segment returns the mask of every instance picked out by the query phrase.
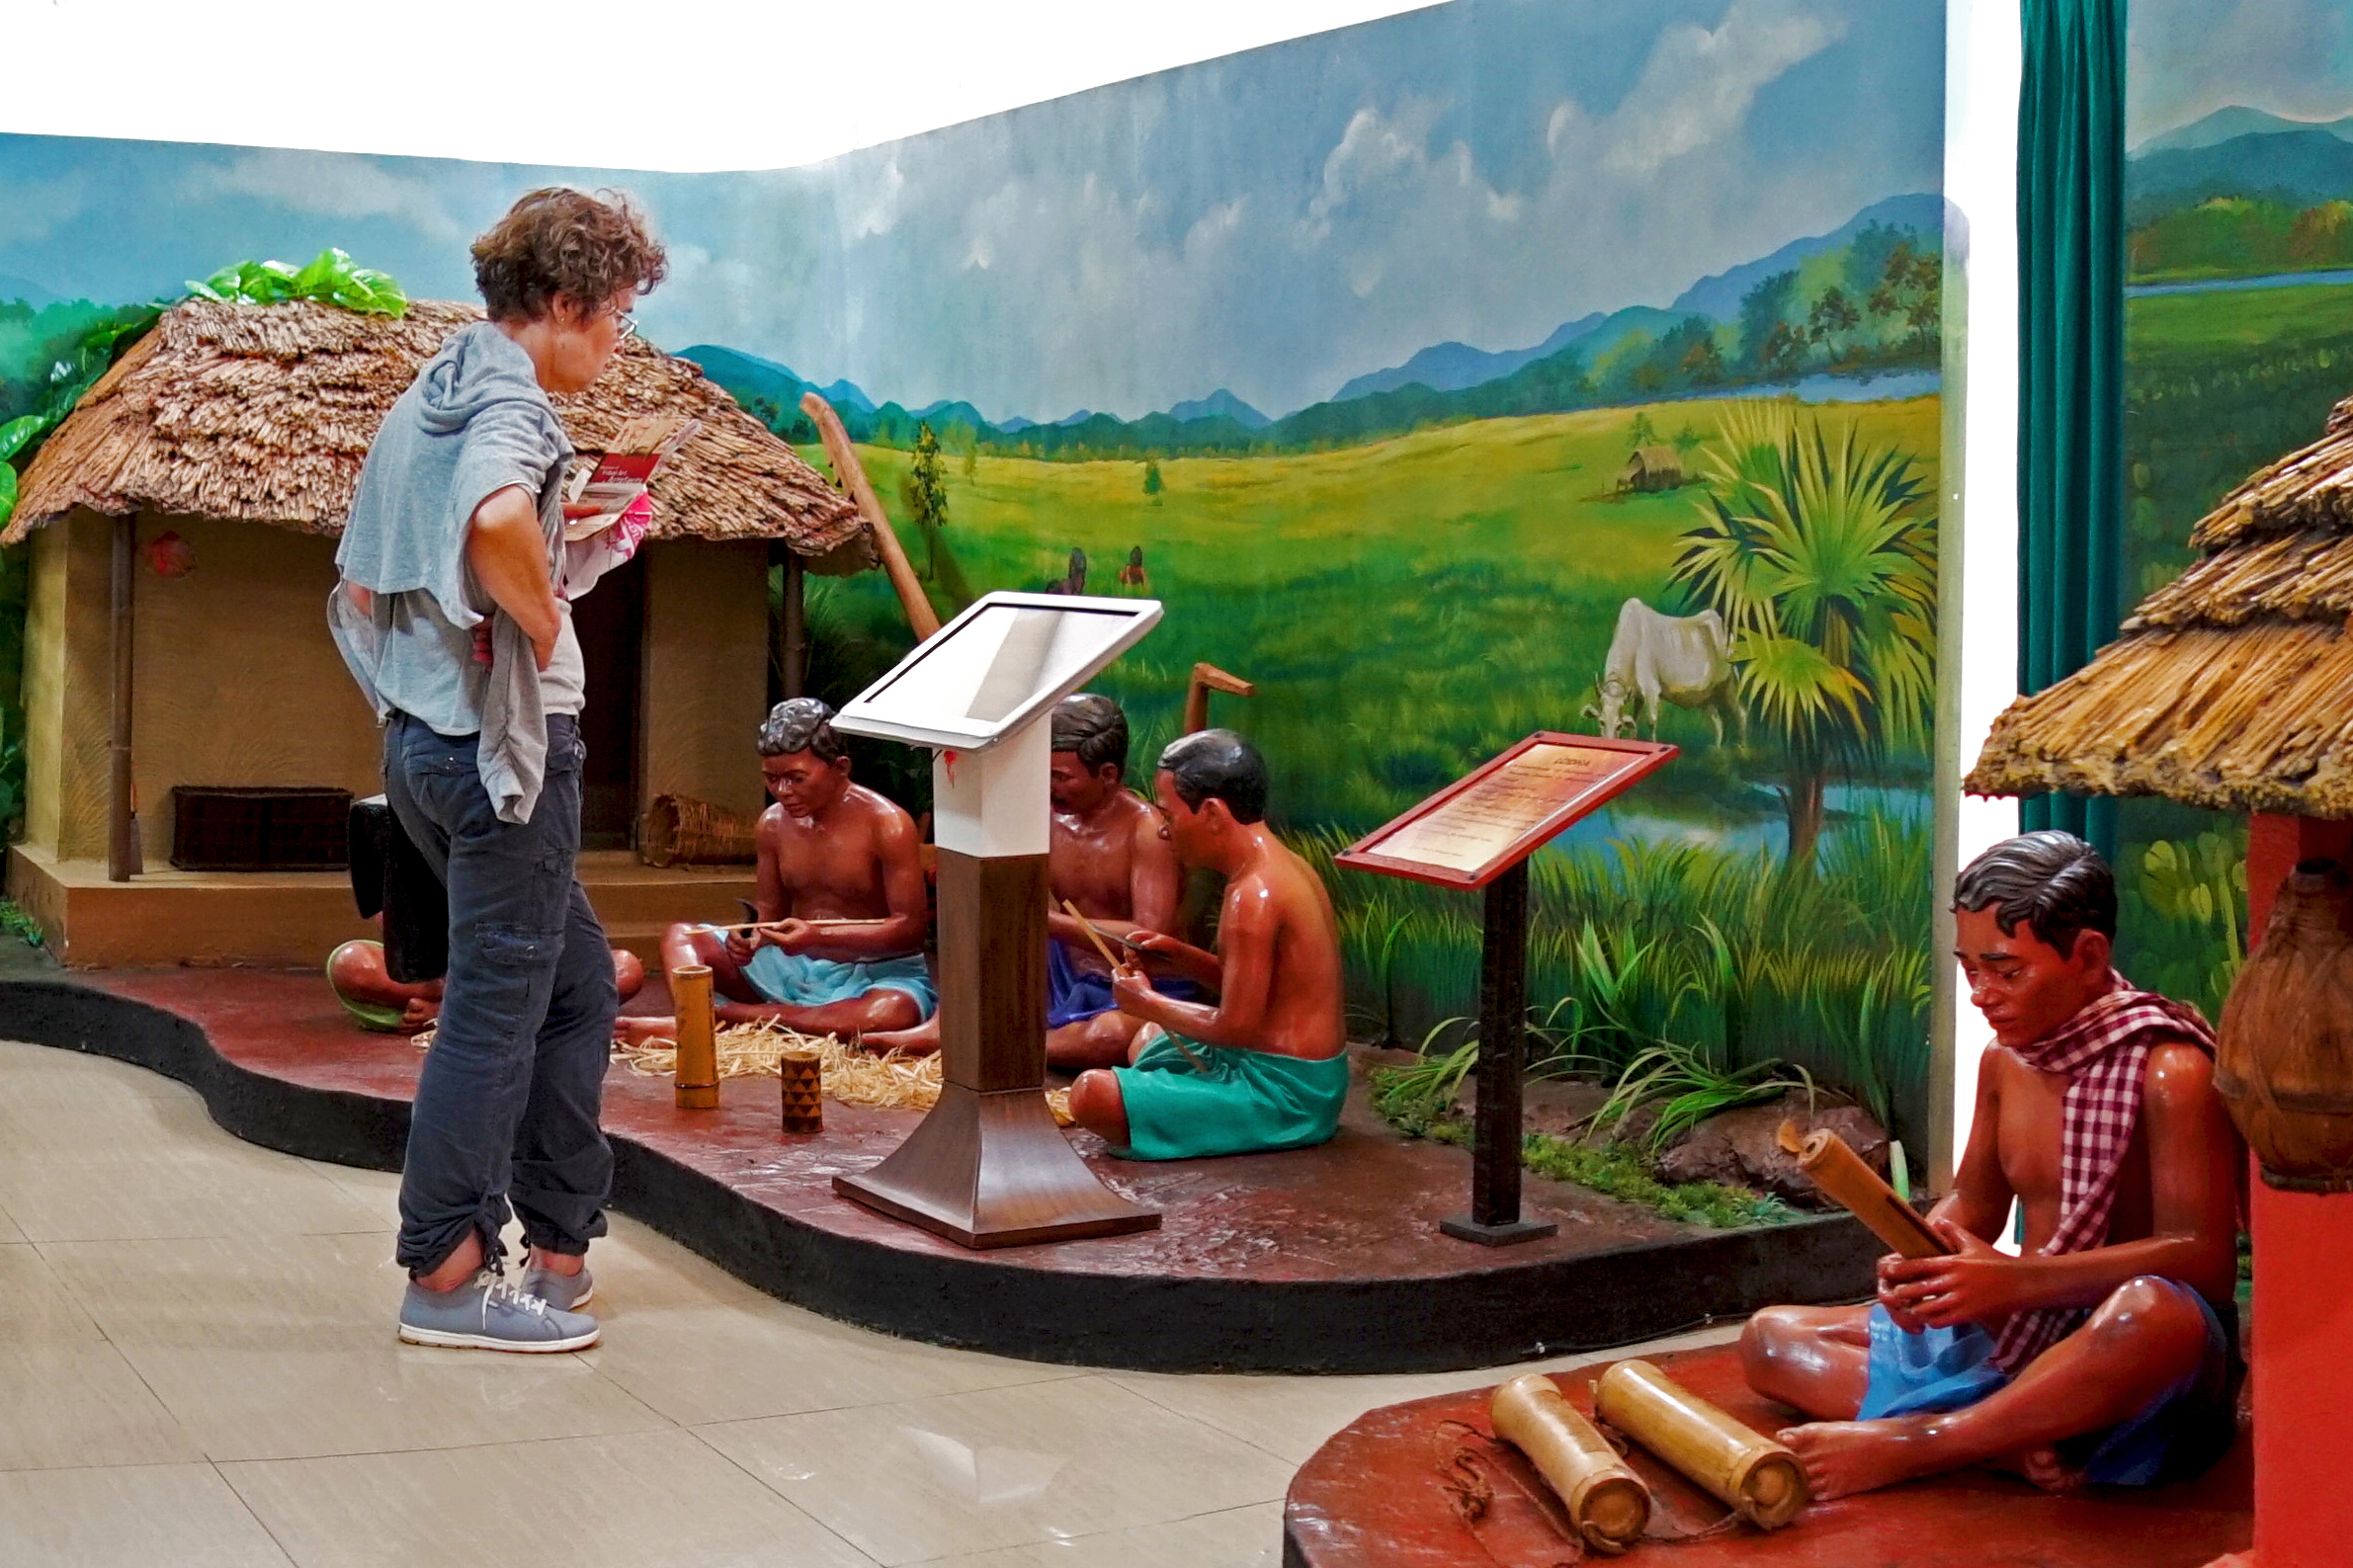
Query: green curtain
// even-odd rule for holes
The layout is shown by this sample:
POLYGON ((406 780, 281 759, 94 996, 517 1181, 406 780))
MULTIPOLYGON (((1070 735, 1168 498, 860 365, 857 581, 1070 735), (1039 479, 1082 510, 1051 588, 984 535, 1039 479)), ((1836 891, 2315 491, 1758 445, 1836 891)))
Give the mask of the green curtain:
MULTIPOLYGON (((2022 0, 2024 62, 2019 121, 2020 391, 2019 453, 2020 690, 2030 695, 2069 675, 2116 635, 2122 613, 2125 0, 2022 0)), ((2055 794, 2024 801, 2025 826, 2075 831, 2116 859, 2116 800, 2055 794)))

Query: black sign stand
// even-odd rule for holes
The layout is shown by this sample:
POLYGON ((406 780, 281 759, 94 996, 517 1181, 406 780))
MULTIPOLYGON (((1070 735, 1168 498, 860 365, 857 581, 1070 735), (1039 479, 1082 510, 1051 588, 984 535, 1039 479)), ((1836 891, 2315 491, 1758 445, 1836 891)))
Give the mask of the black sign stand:
POLYGON ((1529 874, 1525 860, 1510 867, 1483 890, 1479 1037, 1472 1158, 1471 1212, 1441 1220, 1444 1234, 1494 1247, 1550 1236, 1558 1231, 1556 1223, 1521 1217, 1522 1169, 1521 1160, 1529 874))

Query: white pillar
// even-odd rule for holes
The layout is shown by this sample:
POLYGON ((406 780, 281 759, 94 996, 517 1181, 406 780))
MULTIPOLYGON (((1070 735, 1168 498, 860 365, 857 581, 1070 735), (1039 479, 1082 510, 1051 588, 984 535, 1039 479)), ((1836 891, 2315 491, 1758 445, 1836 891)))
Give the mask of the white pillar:
POLYGON ((2019 0, 1951 0, 1948 10, 1946 184, 1947 207, 1946 349, 1939 721, 1936 926, 1932 1120, 1948 1137, 1926 1152, 1930 1183, 1941 1190, 1969 1133, 1984 1028, 1956 981, 1948 902, 1957 867, 2019 828, 2016 800, 1963 798, 1958 780, 1974 763, 1993 719, 2016 695, 2018 330, 2017 120, 2022 48, 2019 0))

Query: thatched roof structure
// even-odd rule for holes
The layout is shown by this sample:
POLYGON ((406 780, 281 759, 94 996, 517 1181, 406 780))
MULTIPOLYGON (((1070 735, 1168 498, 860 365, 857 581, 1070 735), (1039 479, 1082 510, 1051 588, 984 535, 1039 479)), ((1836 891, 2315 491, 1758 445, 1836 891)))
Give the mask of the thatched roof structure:
POLYGON ((2323 439, 2262 469, 2227 495, 2191 536, 2205 557, 2141 604, 2113 642, 2076 674, 2011 705, 1997 721, 1965 786, 1975 793, 2079 792, 2158 795, 2220 811, 2353 817, 2353 398, 2334 408, 2323 439))
MULTIPOLYGON (((358 314, 320 303, 231 304, 193 299, 174 306, 92 389, 42 447, 23 479, 19 503, 0 543, 14 543, 81 505, 110 516, 151 512, 267 524, 331 536, 343 527, 368 446, 386 411, 450 333, 483 314, 477 306, 418 301, 401 319, 358 314)), ((658 412, 691 412, 704 427, 654 477, 655 537, 780 538, 820 570, 849 571, 875 563, 855 505, 688 363, 631 338, 586 394, 555 400, 566 431, 582 452, 599 451, 631 417, 658 412)))

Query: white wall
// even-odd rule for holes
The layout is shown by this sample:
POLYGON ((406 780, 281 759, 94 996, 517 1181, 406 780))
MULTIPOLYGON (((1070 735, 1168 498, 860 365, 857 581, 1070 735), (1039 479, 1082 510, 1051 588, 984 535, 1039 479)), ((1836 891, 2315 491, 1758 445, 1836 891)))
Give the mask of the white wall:
POLYGON ((1419 0, 917 0, 808 2, 804 0, 572 0, 553 6, 510 0, 404 0, 398 5, 323 5, 251 13, 156 0, 16 0, 5 8, 13 61, 50 61, 53 69, 14 69, 0 103, 0 131, 176 140, 671 171, 780 168, 1202 59, 1420 7, 1419 0))
MULTIPOLYGON (((2017 693, 2017 328, 2016 125, 2021 57, 2019 0, 1951 0, 1948 12, 1947 146, 1948 253, 1964 273, 1962 297, 1947 318, 1960 326, 1960 353, 1948 361, 1947 526, 1942 536, 1946 640, 1944 724, 1949 819, 1941 823, 1938 908, 1944 910, 1953 869, 2019 827, 2016 801, 1959 796, 1957 776, 1973 765, 1993 718, 2017 693)), ((1951 1032, 1939 1044, 1953 1137, 1948 1149, 1930 1151, 1938 1186, 1967 1139, 1984 1027, 1955 981, 1948 916, 1940 915, 1938 931, 1939 1013, 1951 1032)))

